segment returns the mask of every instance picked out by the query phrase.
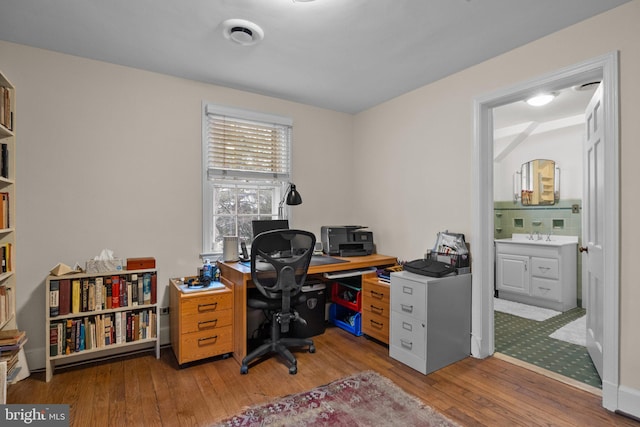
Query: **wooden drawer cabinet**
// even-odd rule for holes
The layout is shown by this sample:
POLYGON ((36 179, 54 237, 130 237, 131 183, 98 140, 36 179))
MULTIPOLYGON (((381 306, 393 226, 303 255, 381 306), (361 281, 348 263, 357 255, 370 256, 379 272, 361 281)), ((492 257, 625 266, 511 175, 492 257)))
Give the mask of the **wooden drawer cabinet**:
POLYGON ((390 285, 379 280, 375 273, 362 276, 362 332, 366 335, 376 339, 386 344, 389 344, 390 304, 390 285))
POLYGON ((233 291, 227 287, 220 289, 185 293, 181 291, 179 281, 172 279, 170 283, 170 331, 172 348, 180 365, 190 362, 233 352, 233 291))

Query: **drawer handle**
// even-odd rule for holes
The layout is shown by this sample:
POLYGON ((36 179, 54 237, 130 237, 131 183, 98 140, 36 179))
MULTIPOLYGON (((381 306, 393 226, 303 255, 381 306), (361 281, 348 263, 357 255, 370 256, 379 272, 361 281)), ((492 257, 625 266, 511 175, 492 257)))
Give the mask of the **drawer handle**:
POLYGON ((372 320, 370 320, 371 326, 374 327, 379 328, 377 329, 382 329, 384 325, 382 323, 372 320))
POLYGON ((218 337, 216 334, 215 336, 200 338, 198 339, 198 343, 201 344, 208 344, 207 341, 211 341, 212 340, 217 341, 218 337))
POLYGON ((412 331, 412 326, 411 324, 406 322, 402 322, 402 328, 408 331, 412 331))
POLYGON ((198 307, 198 311, 215 311, 217 308, 217 302, 213 302, 215 303, 205 304, 199 304, 198 307), (208 307, 212 307, 213 308, 208 308, 208 307))
POLYGON ((401 307, 402 311, 410 313, 414 312, 413 311, 413 307, 414 306, 410 305, 401 304, 401 307))
POLYGON ((403 286, 403 293, 411 295, 413 294, 413 288, 407 286, 403 286))
POLYGON ((213 319, 215 320, 203 321, 198 322, 198 327, 201 328, 212 328, 216 326, 218 319, 213 319), (213 325, 208 325, 211 324, 213 325))
POLYGON ((384 308, 373 306, 375 305, 370 305, 371 311, 376 313, 378 314, 382 314, 384 312, 384 308))
POLYGON ((412 342, 411 342, 401 339, 400 342, 402 347, 406 348, 410 350, 412 349, 412 342))
POLYGON ((548 267, 539 266, 538 269, 539 267, 540 272, 545 273, 546 273, 552 268, 548 267))
POLYGON ((373 291, 370 291, 372 297, 380 299, 383 299, 384 295, 385 294, 373 291))
POLYGON ((551 288, 543 287, 539 287, 539 289, 546 291, 551 291, 551 288))

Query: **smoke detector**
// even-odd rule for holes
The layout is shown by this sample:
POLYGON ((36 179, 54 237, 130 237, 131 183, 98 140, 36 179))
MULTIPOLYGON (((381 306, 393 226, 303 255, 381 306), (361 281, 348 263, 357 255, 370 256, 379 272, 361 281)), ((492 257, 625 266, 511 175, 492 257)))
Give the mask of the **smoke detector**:
POLYGON ((243 19, 230 19, 223 22, 223 34, 227 39, 244 46, 248 46, 256 44, 264 38, 264 32, 257 24, 243 19))

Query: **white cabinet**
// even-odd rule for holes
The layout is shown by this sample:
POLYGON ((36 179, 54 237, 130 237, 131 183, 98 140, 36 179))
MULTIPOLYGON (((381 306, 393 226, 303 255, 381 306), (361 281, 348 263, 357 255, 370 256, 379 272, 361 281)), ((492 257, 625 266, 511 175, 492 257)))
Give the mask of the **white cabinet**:
POLYGON ((496 288, 500 298, 551 309, 563 312, 575 307, 577 303, 577 237, 566 241, 559 239, 549 242, 535 240, 529 242, 510 239, 496 240, 496 288))
POLYGON ((424 374, 434 371, 466 357, 470 354, 471 301, 471 274, 467 274, 435 278, 419 275, 405 271, 391 273, 391 279, 389 355, 393 358, 424 374))

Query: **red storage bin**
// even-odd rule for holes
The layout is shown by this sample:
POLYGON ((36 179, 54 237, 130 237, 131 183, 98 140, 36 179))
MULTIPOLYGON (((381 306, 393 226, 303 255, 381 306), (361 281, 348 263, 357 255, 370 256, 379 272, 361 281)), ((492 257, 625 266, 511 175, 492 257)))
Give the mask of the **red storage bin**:
POLYGON ((332 302, 354 311, 359 312, 361 311, 361 289, 341 282, 332 282, 331 294, 332 302))

